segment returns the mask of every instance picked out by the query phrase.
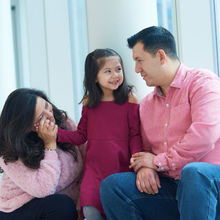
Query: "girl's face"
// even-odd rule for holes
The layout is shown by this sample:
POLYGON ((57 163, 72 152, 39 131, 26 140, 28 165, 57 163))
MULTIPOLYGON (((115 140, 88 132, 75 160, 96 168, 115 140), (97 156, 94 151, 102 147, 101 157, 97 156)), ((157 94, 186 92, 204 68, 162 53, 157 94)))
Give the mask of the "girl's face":
POLYGON ((99 71, 97 75, 96 81, 99 85, 102 90, 104 95, 112 95, 114 90, 117 90, 119 86, 123 83, 123 72, 122 67, 118 56, 113 56, 111 57, 106 58, 105 64, 103 66, 99 71))
POLYGON ((37 97, 37 101, 35 111, 34 121, 32 127, 31 131, 36 131, 36 128, 39 124, 41 120, 47 120, 47 119, 55 123, 55 121, 53 113, 52 105, 44 99, 40 97, 37 97))

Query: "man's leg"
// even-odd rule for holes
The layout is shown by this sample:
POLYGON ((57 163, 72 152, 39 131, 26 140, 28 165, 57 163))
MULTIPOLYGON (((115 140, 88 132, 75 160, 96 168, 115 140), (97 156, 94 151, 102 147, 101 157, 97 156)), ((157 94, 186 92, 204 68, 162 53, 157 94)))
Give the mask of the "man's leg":
POLYGON ((136 184, 136 173, 128 172, 126 173, 122 173, 114 174, 108 177, 101 182, 100 190, 101 200, 105 212, 108 220, 139 220, 143 219, 152 220, 179 220, 179 214, 176 199, 176 191, 178 182, 170 178, 160 177, 161 187, 158 194, 150 194, 142 193, 137 189, 136 184))
POLYGON ((219 207, 220 195, 219 196, 220 188, 220 166, 215 165, 207 163, 197 162, 188 164, 184 167, 181 173, 181 179, 178 187, 177 194, 178 205, 180 213, 181 220, 210 220, 208 219, 216 220, 220 219, 219 207))

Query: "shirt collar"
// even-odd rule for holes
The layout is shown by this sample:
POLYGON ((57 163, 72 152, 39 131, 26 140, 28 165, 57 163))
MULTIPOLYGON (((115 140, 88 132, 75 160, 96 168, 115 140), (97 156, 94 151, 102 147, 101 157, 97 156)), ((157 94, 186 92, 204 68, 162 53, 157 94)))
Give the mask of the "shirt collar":
MULTIPOLYGON (((184 64, 180 63, 180 65, 174 78, 170 86, 171 87, 181 88, 181 87, 183 84, 183 82, 186 76, 187 70, 188 69, 184 64)), ((153 90, 154 95, 163 96, 162 92, 159 86, 155 87, 154 92, 153 90)))
POLYGON ((182 86, 185 79, 188 68, 184 65, 181 62, 180 65, 174 78, 170 86, 172 87, 181 88, 181 86, 182 86))

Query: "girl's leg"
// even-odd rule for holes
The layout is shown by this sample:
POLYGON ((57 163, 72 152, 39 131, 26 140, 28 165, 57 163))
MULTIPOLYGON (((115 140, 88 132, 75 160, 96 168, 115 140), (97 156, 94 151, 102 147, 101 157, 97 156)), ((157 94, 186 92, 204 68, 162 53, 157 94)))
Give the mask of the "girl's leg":
POLYGON ((103 206, 108 220, 120 220, 124 219, 129 220, 139 220, 143 219, 152 220, 176 220, 180 219, 176 200, 176 190, 179 182, 173 179, 162 177, 160 177, 161 187, 158 194, 150 194, 142 193, 137 189, 136 184, 136 173, 129 172, 125 173, 120 173, 114 174, 108 177, 101 182, 100 190, 101 200, 103 206))
POLYGON ((220 207, 220 194, 219 196, 220 188, 220 166, 215 165, 207 163, 197 162, 188 164, 184 167, 181 173, 181 179, 177 191, 177 195, 178 205, 181 217, 181 220, 210 220, 208 219, 216 220, 220 220, 220 215, 219 211, 220 207))
POLYGON ((104 220, 104 219, 99 211, 99 210, 94 207, 90 205, 86 206, 83 206, 83 213, 86 219, 87 220, 104 220))
POLYGON ((74 201, 73 203, 72 199, 67 196, 58 194, 53 195, 43 198, 36 198, 32 200, 18 209, 13 212, 9 213, 6 213, 0 212, 0 219, 3 220, 12 220, 16 219, 17 220, 50 220, 77 220, 78 216, 75 206, 74 201))

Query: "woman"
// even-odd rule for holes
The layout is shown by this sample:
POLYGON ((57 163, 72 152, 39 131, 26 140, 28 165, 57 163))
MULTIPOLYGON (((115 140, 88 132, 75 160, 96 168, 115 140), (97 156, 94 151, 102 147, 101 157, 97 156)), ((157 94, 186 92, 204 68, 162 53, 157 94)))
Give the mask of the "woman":
POLYGON ((0 220, 20 219, 24 220, 29 219, 36 220, 45 219, 43 220, 77 219, 76 203, 79 197, 79 185, 81 178, 83 166, 82 158, 78 147, 70 145, 66 143, 56 143, 57 127, 69 130, 75 130, 76 126, 67 116, 65 112, 60 110, 53 105, 42 91, 31 89, 22 89, 18 89, 11 93, 7 99, 3 108, 0 119, 0 166, 3 172, 2 179, 0 183, 0 220))

